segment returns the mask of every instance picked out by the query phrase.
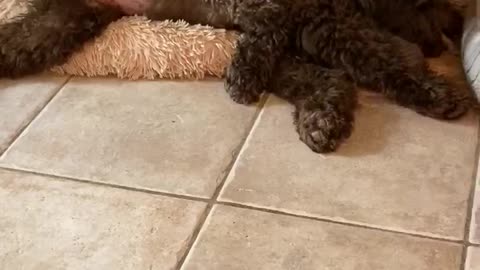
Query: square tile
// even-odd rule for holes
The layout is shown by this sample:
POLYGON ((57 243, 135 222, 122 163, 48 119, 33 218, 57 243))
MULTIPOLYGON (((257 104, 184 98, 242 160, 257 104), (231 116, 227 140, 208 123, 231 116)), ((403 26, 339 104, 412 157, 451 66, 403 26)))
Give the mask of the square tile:
POLYGON ((113 79, 74 79, 60 92, 42 114, 17 141, 4 156, 1 162, 6 166, 77 178, 176 193, 207 197, 212 195, 218 183, 224 176, 226 169, 231 162, 233 153, 238 149, 249 130, 256 115, 257 108, 238 105, 231 101, 225 92, 221 81, 176 82, 168 81, 125 81, 113 79))
POLYGON ((465 264, 465 269, 463 270, 480 270, 480 248, 476 247, 469 247, 467 252, 467 256, 465 264))
POLYGON ((4 151, 21 130, 27 125, 46 103, 57 91, 65 82, 68 78, 64 77, 42 75, 16 80, 8 80, 4 79, 0 80, 0 115, 2 116, 0 119, 0 154, 4 151))
POLYGON ((433 236, 457 239, 463 239, 469 193, 474 169, 478 119, 472 114, 456 122, 444 122, 424 117, 404 108, 388 103, 381 97, 366 93, 361 99, 361 104, 356 113, 356 123, 353 135, 336 153, 324 156, 313 153, 299 140, 292 124, 291 112, 293 108, 276 98, 271 98, 260 115, 254 130, 228 179, 227 184, 220 196, 221 200, 323 218, 433 236))
POLYGON ((407 269, 424 270, 458 270, 460 265, 462 247, 455 244, 371 230, 309 220, 224 206, 217 206, 209 217, 187 259, 183 270, 232 270, 241 269, 278 270, 283 269, 316 270, 320 269, 337 270, 403 270, 407 269))
POLYGON ((118 189, 59 180, 33 175, 0 170, 0 240, 0 269, 21 269, 25 270, 44 269, 55 270, 66 269, 73 270, 80 269, 172 269, 182 255, 196 225, 205 208, 205 204, 201 203, 118 189))

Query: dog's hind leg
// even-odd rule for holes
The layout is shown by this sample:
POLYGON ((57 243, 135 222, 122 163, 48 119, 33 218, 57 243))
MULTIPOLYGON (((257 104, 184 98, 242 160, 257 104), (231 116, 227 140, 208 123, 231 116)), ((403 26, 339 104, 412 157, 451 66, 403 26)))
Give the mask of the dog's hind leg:
POLYGON ((64 63, 72 53, 81 48, 85 42, 92 39, 102 32, 108 24, 122 15, 120 11, 113 8, 99 5, 88 5, 86 0, 33 0, 28 12, 10 22, 0 25, 0 77, 8 77, 13 78, 41 72, 56 65, 64 63))
POLYGON ((358 84, 383 93, 390 99, 403 106, 411 108, 420 113, 431 117, 443 119, 453 119, 458 118, 466 113, 471 105, 470 97, 448 85, 442 77, 435 76, 427 70, 424 74, 413 72, 405 65, 401 54, 392 43, 391 36, 378 30, 361 17, 340 19, 333 21, 319 20, 308 25, 303 29, 302 38, 302 48, 317 61, 330 63, 333 67, 346 70, 349 74, 358 84))

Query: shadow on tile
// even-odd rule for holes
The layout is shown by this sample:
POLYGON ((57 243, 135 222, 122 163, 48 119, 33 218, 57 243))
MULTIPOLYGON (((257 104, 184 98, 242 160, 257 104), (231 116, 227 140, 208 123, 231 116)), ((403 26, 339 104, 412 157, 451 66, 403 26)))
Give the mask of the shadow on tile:
MULTIPOLYGON (((387 137, 390 129, 386 129, 387 123, 390 127, 396 123, 397 115, 393 111, 379 109, 379 102, 388 102, 378 95, 370 94, 362 94, 355 111, 355 120, 353 133, 346 141, 341 144, 337 151, 327 154, 334 156, 343 156, 352 157, 373 155, 381 151, 387 142, 387 137)), ((282 107, 286 106, 286 102, 278 97, 270 98, 265 105, 265 110, 270 110, 276 107, 282 107)), ((292 113, 288 117, 291 125, 284 127, 294 130, 293 117, 294 107, 290 105, 292 113)), ((299 138, 298 140, 299 145, 308 148, 299 138)), ((398 128, 394 125, 394 129, 398 128)))

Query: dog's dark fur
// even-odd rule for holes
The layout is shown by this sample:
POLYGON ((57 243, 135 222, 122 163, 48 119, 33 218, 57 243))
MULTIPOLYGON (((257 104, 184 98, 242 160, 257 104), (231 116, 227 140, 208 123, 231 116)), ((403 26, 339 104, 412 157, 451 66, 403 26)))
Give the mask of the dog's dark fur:
MULTIPOLYGON (((36 73, 64 62, 72 52, 78 49, 88 40, 95 38, 108 24, 122 16, 121 12, 113 7, 95 4, 95 0, 31 0, 31 6, 29 12, 10 23, 0 25, 0 77, 16 77, 36 73)), ((358 9, 364 14, 372 18, 389 31, 401 37, 405 40, 419 45, 426 56, 437 56, 445 48, 440 36, 442 30, 448 34, 461 34, 461 17, 441 0, 419 0, 424 3, 414 10, 409 3, 414 0, 351 0, 359 2, 358 9)), ((145 12, 148 17, 155 20, 170 19, 183 19, 191 23, 209 24, 215 27, 240 30, 237 21, 239 7, 243 5, 244 0, 215 0, 211 1, 197 0, 151 0, 152 4, 145 12)))
MULTIPOLYGON (((239 42, 231 65, 226 74, 226 88, 231 97, 238 103, 247 104, 257 101, 262 91, 269 91, 293 103, 296 107, 295 122, 301 139, 315 152, 329 152, 335 150, 341 141, 349 137, 353 126, 355 98, 355 84, 382 93, 392 101, 428 116, 443 119, 456 119, 468 111, 470 101, 468 96, 451 88, 443 78, 434 74, 425 67, 422 72, 414 71, 404 63, 401 51, 395 45, 399 38, 390 27, 402 27, 402 24, 381 22, 390 17, 377 15, 385 12, 395 18, 395 12, 419 22, 428 16, 428 8, 436 8, 435 1, 427 1, 431 6, 424 6, 426 1, 408 0, 301 0, 244 0, 238 11, 238 24, 245 33, 239 42)), ((437 21, 427 24, 410 24, 405 27, 419 27, 414 30, 429 29, 430 33, 415 40, 415 36, 406 34, 405 38, 418 43, 427 53, 435 43, 424 41, 429 39, 441 41, 441 35, 433 31, 441 32, 443 25, 437 21)), ((401 29, 397 30, 398 35, 408 32, 401 29)))
MULTIPOLYGON (((295 121, 301 139, 315 152, 333 151, 341 141, 349 136, 353 126, 353 112, 356 104, 355 83, 380 92, 400 104, 432 117, 447 119, 457 118, 467 111, 467 97, 456 94, 444 81, 427 70, 422 53, 428 56, 435 56, 445 49, 441 36, 442 32, 453 37, 461 32, 461 17, 443 0, 217 0, 206 2, 199 0, 153 0, 153 4, 146 13, 151 19, 184 19, 192 23, 200 23, 244 31, 231 65, 226 72, 226 88, 233 99, 240 103, 250 103, 258 100, 260 94, 266 90, 286 99, 296 106, 295 121), (419 55, 415 60, 411 55, 419 55)), ((118 18, 122 14, 114 8, 93 4, 88 0, 33 0, 33 7, 28 14, 11 23, 0 26, 0 76, 16 77, 34 73, 62 63, 86 41, 98 35, 108 23, 118 18)))
POLYGON ((440 55, 441 52, 446 49, 442 41, 442 32, 456 43, 460 41, 463 23, 463 17, 460 10, 456 10, 448 1, 444 0, 357 0, 360 4, 362 12, 373 19, 377 25, 382 26, 383 29, 408 41, 419 45, 427 57, 434 57, 440 55))
POLYGON ((85 42, 99 35, 108 24, 122 16, 121 12, 117 9, 96 4, 87 5, 85 1, 71 0, 33 0, 28 12, 11 22, 0 25, 0 77, 9 77, 13 78, 40 72, 56 65, 64 63, 73 52, 81 48, 85 42))

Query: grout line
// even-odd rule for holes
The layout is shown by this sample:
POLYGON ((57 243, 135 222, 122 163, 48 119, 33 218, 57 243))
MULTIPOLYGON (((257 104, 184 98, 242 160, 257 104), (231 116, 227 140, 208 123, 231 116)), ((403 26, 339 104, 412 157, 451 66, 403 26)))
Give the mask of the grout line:
POLYGON ((154 195, 158 195, 178 199, 182 199, 192 201, 208 203, 211 200, 207 198, 198 197, 190 195, 184 195, 166 192, 150 189, 133 187, 112 183, 95 181, 91 180, 74 178, 70 177, 32 171, 25 169, 6 167, 0 165, 0 169, 13 172, 17 172, 30 174, 38 176, 52 178, 59 181, 66 181, 79 183, 84 184, 89 184, 102 187, 108 187, 112 188, 125 190, 129 191, 145 193, 154 195))
POLYGON ((205 224, 207 224, 207 221, 211 216, 214 205, 210 203, 209 202, 205 210, 199 219, 192 233, 190 238, 187 243, 182 255, 178 261, 177 262, 173 269, 179 270, 183 269, 185 263, 190 255, 192 250, 195 245, 196 247, 197 241, 202 231, 206 228, 205 224))
POLYGON ((457 240, 449 238, 445 238, 436 236, 429 236, 418 233, 399 231, 377 227, 341 221, 326 218, 311 216, 307 216, 298 214, 290 213, 285 211, 270 209, 248 205, 244 205, 239 203, 219 201, 218 204, 221 205, 244 209, 285 216, 298 218, 306 220, 310 220, 320 222, 333 224, 356 228, 365 229, 367 230, 393 234, 424 239, 432 240, 457 244, 463 244, 463 240, 457 240))
MULTIPOLYGON (((246 138, 243 146, 238 153, 237 158, 233 160, 233 162, 231 166, 231 168, 236 168, 241 157, 248 146, 252 138, 252 134, 256 129, 261 121, 262 118, 265 111, 263 107, 258 113, 256 121, 254 122, 249 134, 244 138, 246 138)), ((229 185, 233 180, 235 176, 235 170, 230 169, 226 176, 224 181, 225 181, 224 187, 229 185)), ((213 203, 217 203, 219 198, 223 194, 224 188, 222 188, 215 197, 215 202, 213 203)), ((264 105, 265 107, 268 102, 268 97, 265 101, 264 105)))
MULTIPOLYGON (((469 261, 465 260, 463 265, 460 266, 464 268, 461 268, 461 270, 472 270, 472 268, 471 261, 469 261)), ((467 254, 466 257, 468 259, 469 252, 468 251, 468 247, 464 247, 466 254, 467 254)))
POLYGON ((57 89, 53 91, 53 94, 47 99, 43 105, 40 105, 38 110, 33 112, 35 114, 30 118, 32 119, 27 120, 23 127, 21 127, 13 137, 12 139, 7 142, 7 147, 4 151, 0 151, 0 158, 7 153, 14 144, 18 138, 24 134, 27 129, 41 114, 45 109, 52 101, 71 79, 71 76, 68 76, 65 81, 59 85, 57 89))
POLYGON ((232 156, 232 159, 230 163, 224 171, 226 173, 222 177, 221 181, 214 193, 211 199, 212 204, 216 203, 216 202, 219 197, 228 178, 232 173, 233 170, 245 148, 249 144, 247 144, 252 136, 254 131, 261 119, 261 115, 262 115, 265 109, 265 105, 268 99, 268 95, 261 99, 260 104, 260 109, 256 111, 254 118, 250 126, 250 128, 246 133, 241 142, 237 148, 232 156))
MULTIPOLYGON (((182 195, 171 193, 127 186, 104 182, 100 182, 89 180, 80 179, 43 173, 23 169, 4 167, 0 166, 0 170, 30 174, 39 176, 52 178, 61 181, 70 181, 85 184, 91 184, 96 186, 107 187, 135 192, 140 192, 155 195, 163 196, 171 198, 207 203, 209 208, 211 208, 215 205, 221 205, 250 210, 279 215, 298 218, 308 220, 312 220, 317 222, 330 223, 351 227, 383 232, 409 236, 418 238, 427 239, 458 244, 463 244, 464 240, 454 240, 454 239, 430 236, 408 232, 399 231, 359 224, 334 220, 328 218, 324 218, 291 213, 284 211, 246 205, 240 203, 220 201, 216 200, 186 195, 182 195)), ((480 247, 480 244, 472 243, 468 243, 466 245, 480 247)), ((205 220, 208 216, 208 214, 205 212, 203 216, 205 220)), ((212 209, 205 209, 209 211, 212 209)))
POLYGON ((467 210, 465 223, 464 230, 464 235, 463 242, 464 244, 462 249, 460 270, 464 270, 467 258, 467 246, 469 242, 470 236, 470 231, 474 206, 476 189, 477 180, 478 176, 480 152, 480 119, 477 122, 478 125, 477 130, 477 142, 474 161, 474 168, 472 177, 471 182, 469 197, 467 203, 467 210))
POLYGON ((247 132, 242 141, 234 152, 233 158, 230 163, 227 167, 224 174, 211 199, 209 200, 208 205, 204 213, 200 219, 194 231, 190 240, 187 245, 186 249, 182 256, 178 261, 174 269, 181 270, 184 266, 193 248, 197 243, 200 234, 202 230, 205 226, 207 219, 211 216, 212 210, 217 201, 217 200, 227 181, 228 176, 229 176, 234 168, 234 166, 239 158, 243 148, 245 147, 248 140, 252 135, 254 131, 254 128, 260 120, 260 115, 265 109, 265 105, 268 99, 269 95, 267 93, 260 101, 259 108, 256 112, 254 119, 251 124, 250 128, 247 132))
POLYGON ((460 263, 459 270, 466 270, 467 257, 468 253, 468 246, 464 245, 462 247, 461 255, 461 259, 460 263))
POLYGON ((467 245, 467 247, 473 247, 480 248, 480 244, 474 243, 469 242, 467 245))

